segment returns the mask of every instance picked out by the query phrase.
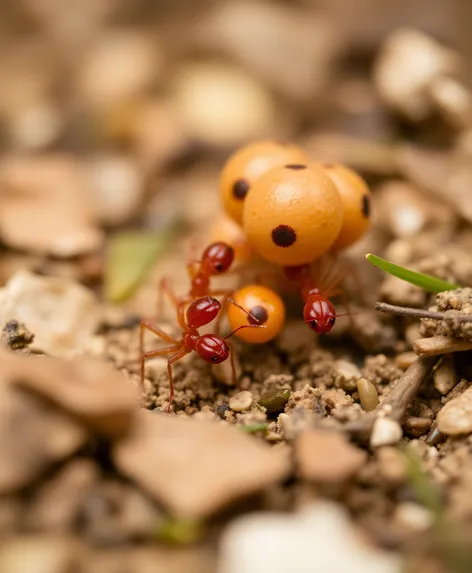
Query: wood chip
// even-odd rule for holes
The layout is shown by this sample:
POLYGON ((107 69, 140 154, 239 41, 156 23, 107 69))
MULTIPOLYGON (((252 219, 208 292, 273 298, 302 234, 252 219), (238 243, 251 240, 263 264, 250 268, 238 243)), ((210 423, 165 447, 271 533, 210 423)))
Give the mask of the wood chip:
POLYGON ((253 494, 285 478, 291 469, 286 449, 273 449, 236 429, 225 425, 188 419, 178 419, 166 415, 142 411, 138 416, 134 432, 114 447, 113 460, 120 472, 139 484, 176 516, 188 518, 204 518, 237 499, 253 494))
POLYGON ((472 342, 453 339, 445 336, 434 336, 429 338, 422 338, 415 341, 413 348, 417 355, 426 357, 427 356, 435 356, 455 352, 472 350, 472 342))
POLYGON ((326 483, 340 483, 355 475, 365 462, 367 457, 367 453, 352 445, 342 434, 320 430, 309 430, 302 433, 297 439, 295 445, 295 454, 301 476, 306 479, 326 483))

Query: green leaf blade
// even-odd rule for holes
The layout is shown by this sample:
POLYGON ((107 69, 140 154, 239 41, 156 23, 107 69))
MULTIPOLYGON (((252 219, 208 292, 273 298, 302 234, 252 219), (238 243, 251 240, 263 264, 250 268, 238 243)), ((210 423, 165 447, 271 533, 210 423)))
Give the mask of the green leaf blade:
POLYGON ((448 282, 428 274, 420 273, 407 269, 370 253, 365 256, 369 262, 383 271, 389 274, 416 286, 428 292, 436 294, 440 292, 461 288, 461 285, 448 282))
POLYGON ((169 240, 169 233, 148 233, 136 231, 120 233, 112 237, 108 246, 105 267, 105 281, 104 294, 108 301, 115 303, 121 303, 130 297, 145 279, 158 256, 165 250, 169 240))

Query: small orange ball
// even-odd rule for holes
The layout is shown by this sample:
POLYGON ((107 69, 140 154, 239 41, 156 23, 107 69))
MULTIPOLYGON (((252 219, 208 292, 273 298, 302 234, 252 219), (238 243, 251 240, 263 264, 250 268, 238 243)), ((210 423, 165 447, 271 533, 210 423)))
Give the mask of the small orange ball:
POLYGON ((367 231, 370 225, 370 213, 371 193, 365 181, 353 170, 343 165, 337 164, 323 164, 324 169, 335 185, 338 191, 344 206, 344 216, 341 230, 337 238, 332 247, 332 251, 340 251, 350 246, 362 237, 367 231))
MULTIPOLYGON (((235 292, 232 297, 234 301, 258 319, 260 324, 265 326, 265 328, 243 328, 234 335, 245 341, 254 344, 259 344, 267 342, 274 338, 280 333, 285 321, 285 306, 279 295, 272 290, 266 287, 258 285, 249 285, 235 292)), ((243 325, 254 324, 246 314, 240 309, 234 305, 229 304, 227 315, 232 331, 243 325)))
POLYGON ((322 256, 334 243, 340 231, 343 219, 343 204, 334 184, 321 167, 315 165, 297 164, 290 164, 273 169, 256 180, 244 203, 243 226, 252 247, 265 259, 282 266, 291 266, 308 264, 322 256))
POLYGON ((220 195, 226 213, 238 223, 242 223, 244 201, 255 180, 272 168, 286 164, 308 163, 309 159, 303 150, 292 144, 285 144, 272 141, 261 141, 245 146, 234 153, 227 161, 222 170, 220 181, 220 195))
POLYGON ((231 246, 234 250, 234 254, 235 262, 243 264, 248 264, 253 259, 255 254, 252 248, 249 244, 246 236, 242 228, 230 218, 224 214, 220 214, 214 221, 209 232, 209 243, 219 242, 223 242, 231 246))

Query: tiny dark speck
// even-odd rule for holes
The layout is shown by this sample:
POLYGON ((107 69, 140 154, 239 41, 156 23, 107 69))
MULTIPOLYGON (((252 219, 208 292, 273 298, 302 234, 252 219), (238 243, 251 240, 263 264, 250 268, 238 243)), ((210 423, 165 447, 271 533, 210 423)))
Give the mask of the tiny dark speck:
POLYGON ((268 314, 266 309, 262 306, 256 306, 252 308, 251 307, 250 312, 251 316, 248 317, 248 323, 255 325, 259 324, 261 325, 266 323, 268 319, 268 314), (257 320, 252 319, 253 316, 257 320))
POLYGON ((288 247, 292 245, 296 242, 297 238, 296 232, 293 228, 288 225, 279 225, 273 229, 271 234, 272 240, 274 244, 280 247, 288 247))
POLYGON ((249 190, 249 185, 247 181, 243 179, 239 179, 234 182, 232 189, 233 196, 238 200, 243 200, 246 196, 249 190))
POLYGON ((307 168, 307 166, 303 164, 289 164, 285 165, 285 168, 293 170, 302 170, 307 168))
POLYGON ((370 214, 370 199, 368 195, 364 195, 362 198, 362 214, 363 214, 365 218, 369 218, 370 214))

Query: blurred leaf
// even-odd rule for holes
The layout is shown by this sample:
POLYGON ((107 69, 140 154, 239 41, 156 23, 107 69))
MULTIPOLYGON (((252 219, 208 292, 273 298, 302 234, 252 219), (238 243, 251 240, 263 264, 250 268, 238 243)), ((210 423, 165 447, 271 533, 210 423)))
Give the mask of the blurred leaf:
POLYGON ((409 448, 404 450, 405 466, 409 484, 413 491, 418 502, 430 511, 434 516, 435 520, 441 519, 444 513, 444 509, 441 497, 440 491, 424 470, 421 460, 415 452, 409 448))
POLYGON ((460 285, 448 282, 430 275, 416 272, 400 266, 372 254, 367 254, 366 259, 374 265, 389 274, 419 287, 428 292, 433 293, 437 293, 449 290, 460 288, 460 285))
POLYGON ((108 300, 115 303, 122 302, 130 297, 133 293, 146 278, 159 254, 165 250, 169 240, 169 233, 126 232, 117 234, 110 239, 105 266, 105 295, 108 300))
POLYGON ((239 429, 247 433, 255 433, 261 431, 267 432, 268 426, 268 424, 262 423, 261 424, 245 425, 239 426, 239 429))
POLYGON ((199 540, 203 533, 203 526, 199 521, 187 519, 178 519, 169 517, 164 523, 159 525, 156 534, 157 540, 161 542, 176 545, 183 545, 193 543, 199 540))

